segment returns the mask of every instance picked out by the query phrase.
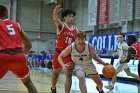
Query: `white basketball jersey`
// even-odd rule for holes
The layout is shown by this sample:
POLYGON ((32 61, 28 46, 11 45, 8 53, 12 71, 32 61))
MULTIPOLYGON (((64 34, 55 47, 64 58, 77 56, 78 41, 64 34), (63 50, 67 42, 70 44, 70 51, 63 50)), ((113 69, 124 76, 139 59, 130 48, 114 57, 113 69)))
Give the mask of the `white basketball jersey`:
POLYGON ((85 42, 85 46, 83 52, 78 52, 76 48, 75 42, 71 44, 73 45, 71 46, 72 48, 71 57, 74 63, 78 65, 86 65, 93 64, 91 60, 92 59, 89 51, 89 43, 87 42, 85 42))
POLYGON ((126 57, 128 52, 127 50, 128 46, 124 41, 121 45, 121 43, 118 43, 118 49, 117 50, 119 54, 119 60, 121 60, 121 57, 124 56, 126 57))
POLYGON ((71 58, 75 64, 75 66, 74 70, 77 71, 78 69, 82 69, 87 75, 92 74, 98 74, 96 68, 92 62, 92 58, 90 53, 89 44, 88 42, 85 42, 84 50, 82 52, 78 52, 76 48, 75 42, 71 44, 72 50, 71 54, 71 58))

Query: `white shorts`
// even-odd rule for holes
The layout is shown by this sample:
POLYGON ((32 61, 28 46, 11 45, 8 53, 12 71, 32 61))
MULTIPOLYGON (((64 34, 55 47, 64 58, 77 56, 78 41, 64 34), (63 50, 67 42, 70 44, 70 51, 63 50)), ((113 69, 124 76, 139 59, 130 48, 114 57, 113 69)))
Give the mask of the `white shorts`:
POLYGON ((119 72, 125 69, 128 69, 129 68, 127 63, 121 64, 119 62, 119 64, 116 70, 119 72))
POLYGON ((86 74, 86 75, 97 74, 98 74, 98 73, 95 66, 94 65, 93 63, 92 66, 87 66, 79 65, 75 65, 74 70, 75 72, 80 69, 84 71, 86 74))

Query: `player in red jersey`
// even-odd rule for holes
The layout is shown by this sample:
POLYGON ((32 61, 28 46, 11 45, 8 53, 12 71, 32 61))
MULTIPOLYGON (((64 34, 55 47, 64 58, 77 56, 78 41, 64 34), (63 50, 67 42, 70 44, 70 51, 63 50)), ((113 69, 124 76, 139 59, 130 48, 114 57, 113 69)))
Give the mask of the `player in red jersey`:
MULTIPOLYGON (((66 10, 62 12, 62 17, 64 20, 64 22, 60 21, 59 17, 58 19, 58 14, 62 9, 60 5, 57 5, 54 9, 53 13, 53 17, 55 24, 57 28, 57 41, 54 54, 53 65, 53 71, 52 84, 52 88, 51 86, 52 93, 56 93, 56 85, 58 80, 59 74, 61 70, 61 66, 58 61, 58 57, 61 52, 62 51, 70 44, 73 42, 74 42, 75 38, 76 30, 77 32, 77 27, 75 27, 72 23, 74 20, 75 12, 74 12, 71 10, 66 10)), ((71 84, 72 82, 72 68, 73 66, 72 62, 71 57, 69 54, 67 57, 63 58, 64 63, 68 65, 69 71, 68 70, 66 74, 65 91, 65 93, 70 93, 71 84)))
POLYGON ((27 89, 29 93, 37 93, 37 91, 30 78, 28 65, 27 64, 26 58, 25 53, 26 55, 29 51, 31 47, 31 43, 26 34, 21 30, 20 25, 16 22, 12 20, 8 19, 8 11, 6 7, 2 5, 0 5, 0 78, 2 78, 8 71, 12 71, 19 79, 20 77, 20 79, 27 89), (22 42, 24 46, 23 48, 22 46, 22 42))
MULTIPOLYGON (((139 60, 139 64, 140 62, 140 43, 135 43, 136 41, 136 36, 134 35, 129 35, 127 39, 127 43, 129 47, 130 46, 128 49, 128 53, 127 58, 123 61, 120 63, 126 63, 130 61, 131 56, 133 56, 137 59, 139 60)), ((140 77, 140 68, 138 68, 138 73, 140 77)))

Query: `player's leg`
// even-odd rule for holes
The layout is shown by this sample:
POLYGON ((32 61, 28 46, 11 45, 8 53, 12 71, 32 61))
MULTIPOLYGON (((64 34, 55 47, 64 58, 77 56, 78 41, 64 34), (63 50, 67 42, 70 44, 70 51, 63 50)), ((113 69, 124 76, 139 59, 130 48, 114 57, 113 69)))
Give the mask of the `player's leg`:
POLYGON ((124 70, 128 76, 131 76, 138 80, 140 80, 140 77, 137 75, 133 73, 131 73, 129 67, 127 63, 125 63, 124 66, 124 70))
POLYGON ((54 52, 54 58, 52 63, 53 65, 53 74, 52 79, 51 83, 52 81, 52 85, 51 89, 52 93, 56 93, 56 86, 58 79, 61 69, 60 70, 61 66, 58 61, 58 57, 60 53, 56 52, 54 52))
POLYGON ((78 69, 76 70, 76 76, 77 76, 77 78, 79 79, 79 87, 80 87, 81 93, 87 93, 86 83, 85 83, 85 72, 82 69, 80 69, 80 67, 77 66, 76 68, 78 69), (78 67, 78 68, 77 67, 78 67))
POLYGON ((56 93, 56 86, 59 76, 61 70, 59 69, 53 69, 52 82, 52 88, 51 86, 52 93, 56 93))
POLYGON ((129 68, 125 69, 124 70, 128 76, 131 76, 138 80, 140 80, 140 77, 137 75, 133 73, 131 73, 129 68))
POLYGON ((0 54, 0 80, 8 71, 8 64, 6 63, 10 63, 5 61, 7 58, 8 57, 4 54, 0 54))
POLYGON ((92 74, 88 75, 97 85, 97 89, 99 92, 100 93, 104 93, 103 88, 103 84, 98 73, 96 74, 92 74))
POLYGON ((36 88, 32 82, 29 75, 28 76, 22 79, 20 79, 27 89, 29 93, 37 93, 37 89, 36 88))
POLYGON ((117 74, 124 69, 124 64, 120 64, 116 70, 115 69, 115 73, 113 77, 110 85, 109 86, 105 86, 106 89, 114 89, 114 85, 117 79, 117 74))
POLYGON ((20 53, 12 56, 11 54, 11 59, 15 61, 13 61, 11 62, 10 69, 19 79, 20 77, 20 79, 23 83, 27 89, 29 93, 37 93, 37 90, 31 80, 29 74, 29 70, 28 65, 26 60, 25 55, 24 53, 20 53))
POLYGON ((74 67, 75 64, 72 62, 67 63, 68 66, 67 67, 68 72, 66 72, 65 86, 65 93, 70 93, 70 91, 72 83, 72 75, 74 67))
POLYGON ((117 79, 117 75, 120 71, 115 70, 115 73, 112 79, 111 84, 114 88, 114 85, 117 79))
POLYGON ((35 59, 32 59, 33 67, 34 68, 36 68, 36 63, 35 59))
POLYGON ((97 85, 96 89, 97 89, 99 93, 104 93, 103 88, 103 84, 99 75, 97 71, 95 66, 93 65, 88 67, 87 68, 89 69, 85 69, 86 73, 97 85))

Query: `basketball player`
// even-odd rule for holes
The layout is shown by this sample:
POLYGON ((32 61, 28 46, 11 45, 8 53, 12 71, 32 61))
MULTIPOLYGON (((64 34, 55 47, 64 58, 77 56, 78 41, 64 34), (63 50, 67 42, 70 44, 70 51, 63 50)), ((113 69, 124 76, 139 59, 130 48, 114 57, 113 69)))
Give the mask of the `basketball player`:
MULTIPOLYGON (((53 13, 53 17, 55 24, 57 28, 57 42, 54 54, 53 63, 52 61, 53 65, 53 70, 52 85, 52 89, 51 87, 52 93, 56 93, 56 85, 58 80, 59 74, 61 70, 61 66, 58 61, 58 57, 61 52, 62 51, 70 44, 73 42, 74 42, 75 38, 75 34, 77 30, 77 26, 76 28, 73 24, 75 14, 76 13, 71 10, 66 10, 62 12, 62 17, 64 20, 64 22, 60 21, 59 17, 58 19, 58 14, 62 9, 60 5, 57 5, 54 9, 53 13)), ((69 67, 71 71, 68 71, 66 74, 65 90, 65 93, 70 93, 71 84, 72 80, 72 70, 71 70, 74 64, 72 64, 72 61, 70 55, 69 55, 63 59, 65 63, 69 63, 69 67)))
POLYGON ((115 74, 112 79, 111 85, 107 86, 105 86, 105 88, 110 89, 114 89, 114 85, 117 79, 117 75, 120 71, 124 70, 128 76, 131 76, 139 80, 140 78, 140 77, 135 74, 131 73, 127 63, 122 63, 124 64, 120 63, 120 62, 124 60, 127 56, 128 52, 128 45, 124 42, 125 34, 124 33, 120 33, 118 36, 118 41, 119 41, 118 45, 117 54, 119 57, 119 62, 120 60, 118 68, 116 69, 115 74))
MULTIPOLYGON (((140 77, 140 62, 139 60, 138 67, 138 74, 140 77)), ((140 38, 138 38, 138 44, 140 44, 140 38)), ((135 57, 135 59, 139 59, 136 57, 135 57)), ((133 62, 133 66, 135 61, 135 60, 133 62)))
MULTIPOLYGON (((138 59, 140 61, 140 43, 139 42, 140 40, 138 40, 138 43, 135 43, 136 42, 136 36, 135 35, 129 35, 128 38, 127 42, 130 47, 128 48, 128 54, 125 60, 120 63, 128 63, 130 61, 131 56, 133 56, 136 57, 136 59, 138 59)), ((138 68, 138 74, 140 74, 140 72, 139 72, 139 68, 138 68)), ((139 39, 140 39, 140 38, 139 39)), ((139 76, 140 76, 140 75, 139 76)))
MULTIPOLYGON (((128 46, 130 46, 128 49, 128 53, 127 58, 123 61, 121 62, 124 63, 128 63, 130 60, 131 56, 134 56, 136 60, 137 58, 139 60, 138 67, 138 74, 140 77, 140 38, 138 38, 138 43, 134 43, 136 42, 136 36, 134 35, 129 35, 127 40, 128 46)), ((138 93, 140 93, 140 88, 138 85, 138 93)), ((140 84, 140 81, 137 83, 140 84)))
POLYGON ((8 10, 5 6, 1 5, 0 6, 0 78, 1 78, 9 71, 11 71, 20 79, 27 89, 29 93, 37 93, 37 91, 30 78, 28 65, 27 64, 26 58, 25 54, 26 54, 30 51, 31 47, 31 43, 24 31, 21 30, 20 25, 16 22, 12 20, 8 19, 8 10), (23 48, 22 46, 22 42, 24 46, 23 48))
POLYGON ((86 33, 81 31, 77 31, 75 38, 75 43, 74 41, 71 45, 67 46, 67 48, 62 51, 58 58, 59 62, 61 65, 64 71, 67 71, 67 65, 65 65, 63 60, 62 59, 62 58, 67 56, 70 55, 72 60, 75 64, 74 70, 75 70, 76 75, 79 80, 79 85, 81 92, 82 93, 87 93, 87 90, 85 82, 85 75, 89 76, 97 85, 97 89, 99 92, 100 93, 104 93, 103 88, 102 90, 103 84, 98 73, 97 72, 96 68, 92 62, 92 58, 96 61, 104 65, 107 65, 108 63, 103 62, 96 54, 94 50, 94 47, 90 44, 87 42, 86 41, 86 33))

